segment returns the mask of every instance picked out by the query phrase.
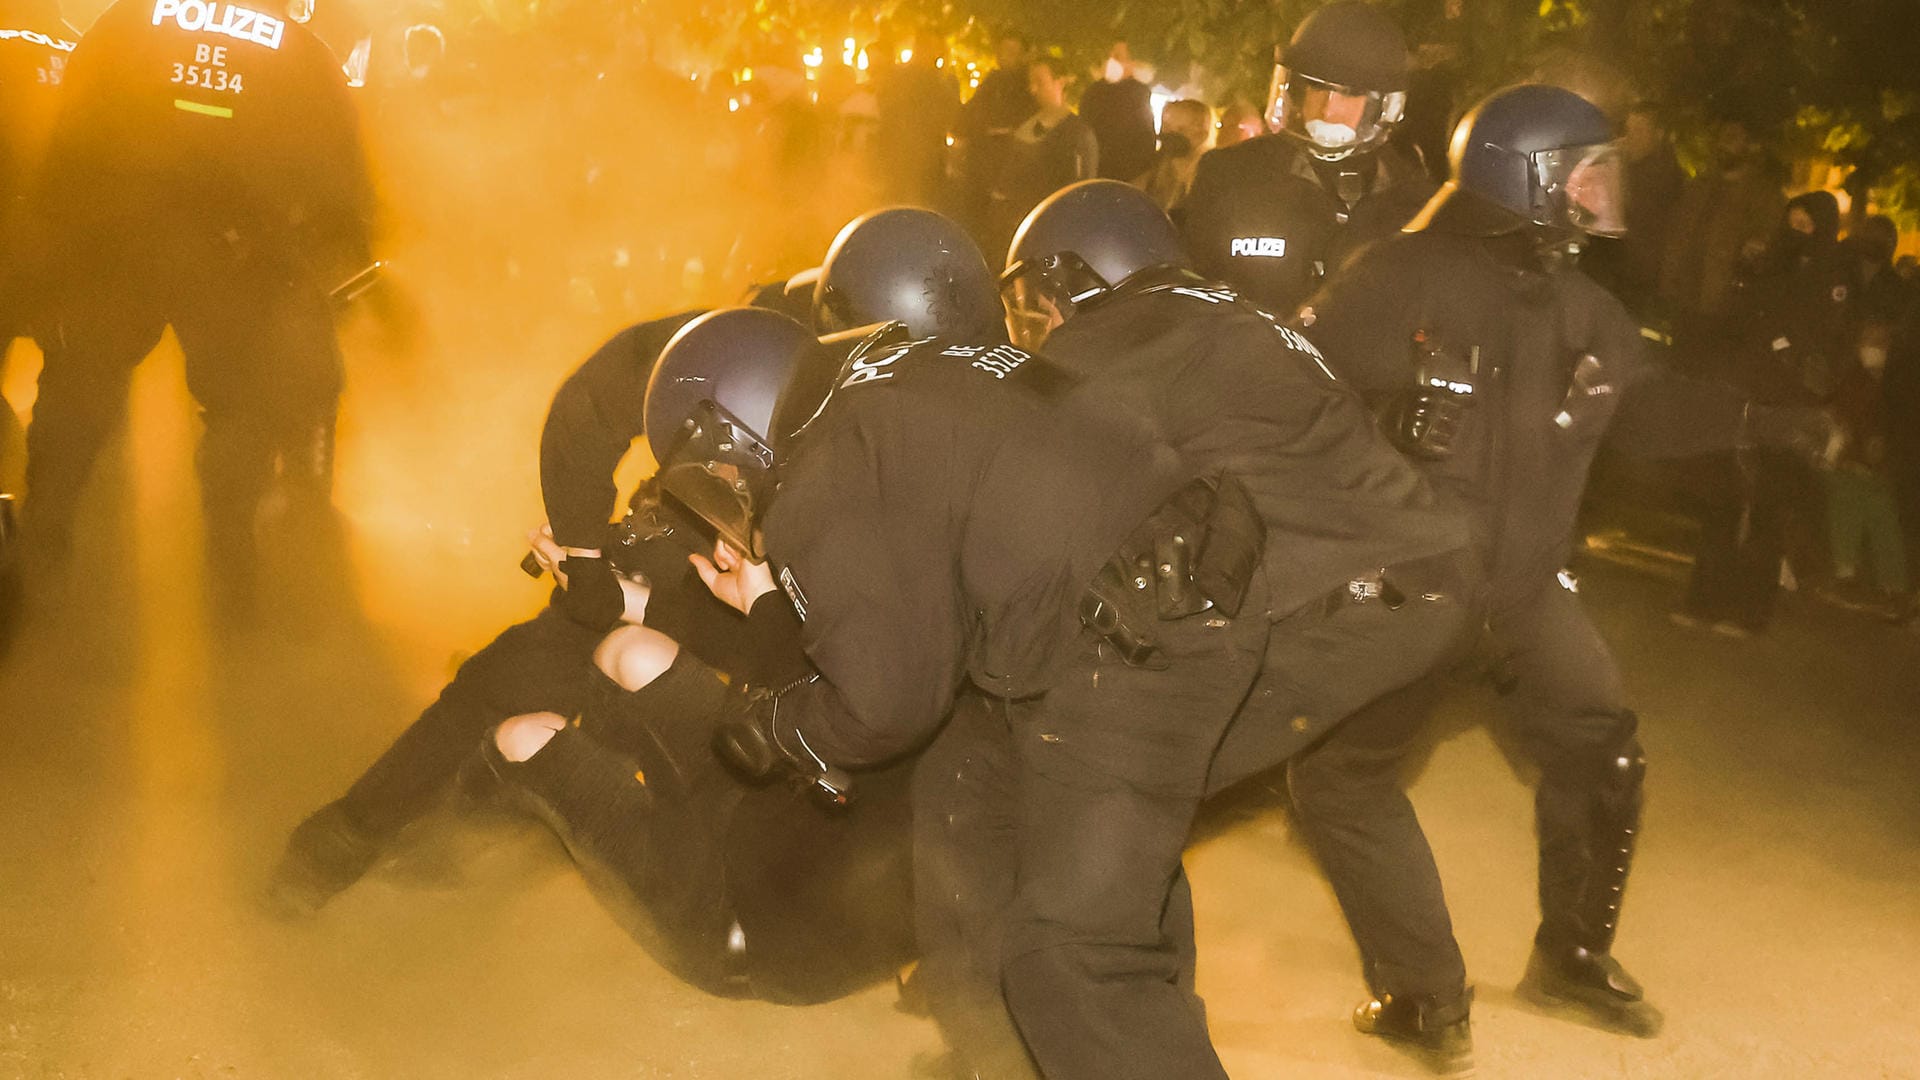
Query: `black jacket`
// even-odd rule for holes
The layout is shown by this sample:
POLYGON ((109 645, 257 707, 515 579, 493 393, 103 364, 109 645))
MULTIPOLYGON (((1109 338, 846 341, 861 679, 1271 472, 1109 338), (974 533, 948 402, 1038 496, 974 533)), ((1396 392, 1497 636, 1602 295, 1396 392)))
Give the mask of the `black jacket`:
POLYGON ((39 209, 52 227, 104 239, 162 214, 247 247, 280 250, 311 267, 328 286, 368 264, 373 200, 356 107, 334 54, 302 25, 227 2, 181 5, 169 0, 119 0, 84 33, 67 66, 61 113, 47 152, 39 209))
POLYGON ((1204 276, 1227 283, 1257 305, 1288 319, 1322 281, 1359 247, 1394 234, 1418 212, 1436 189, 1417 162, 1393 146, 1335 163, 1319 163, 1291 136, 1271 134, 1203 154, 1188 196, 1180 211, 1184 237, 1197 270, 1204 276), (1350 211, 1338 195, 1344 173, 1359 194, 1350 211))
POLYGON ((1367 571, 1465 546, 1468 537, 1461 516, 1440 508, 1422 476, 1379 434, 1361 396, 1337 380, 1310 343, 1206 280, 1176 272, 1163 275, 1159 287, 1133 285, 1079 312, 1048 338, 1048 355, 1084 379, 1083 393, 1106 395, 1112 409, 1151 418, 1154 437, 1182 454, 1185 469, 1204 475, 1231 473, 1249 488, 1267 528, 1268 611, 1277 619, 1367 571))
POLYGON ((1426 467, 1441 497, 1465 508, 1498 603, 1553 577, 1570 555, 1575 519, 1594 454, 1611 429, 1621 450, 1646 456, 1675 457, 1731 448, 1739 441, 1743 397, 1728 388, 1669 375, 1647 361, 1641 327, 1612 295, 1575 269, 1547 273, 1508 256, 1516 238, 1478 239, 1429 231, 1397 237, 1364 251, 1311 301, 1299 320, 1325 351, 1329 364, 1379 404, 1412 387, 1415 331, 1461 356, 1478 355, 1476 399, 1451 457, 1426 467), (1599 367, 1576 388, 1575 364, 1589 353, 1599 367))
POLYGON ((674 333, 702 312, 694 310, 654 319, 623 330, 599 348, 562 383, 549 408, 540 439, 540 474, 544 504, 556 540, 561 546, 592 549, 602 547, 616 500, 615 469, 635 438, 642 436, 645 393, 655 362, 674 333))
POLYGON ((930 739, 968 678, 993 694, 1018 697, 1045 691, 1079 633, 1078 603, 1098 569, 1129 533, 1184 480, 1177 457, 1124 416, 1105 416, 1073 407, 1072 378, 1051 362, 1005 346, 959 346, 931 340, 881 352, 850 372, 799 438, 764 526, 768 553, 804 623, 805 650, 822 677, 787 694, 781 702, 817 754, 836 765, 860 766, 890 759, 930 739))

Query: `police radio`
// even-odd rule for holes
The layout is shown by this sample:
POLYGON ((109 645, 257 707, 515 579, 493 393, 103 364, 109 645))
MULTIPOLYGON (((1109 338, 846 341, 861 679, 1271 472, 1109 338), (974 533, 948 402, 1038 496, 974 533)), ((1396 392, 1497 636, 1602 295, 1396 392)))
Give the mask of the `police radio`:
POLYGON ((1446 346, 1426 330, 1418 330, 1412 338, 1414 385, 1391 405, 1388 430, 1398 448, 1410 455, 1430 460, 1450 458, 1467 410, 1472 406, 1478 377, 1479 347, 1474 345, 1463 355, 1457 350, 1446 346))

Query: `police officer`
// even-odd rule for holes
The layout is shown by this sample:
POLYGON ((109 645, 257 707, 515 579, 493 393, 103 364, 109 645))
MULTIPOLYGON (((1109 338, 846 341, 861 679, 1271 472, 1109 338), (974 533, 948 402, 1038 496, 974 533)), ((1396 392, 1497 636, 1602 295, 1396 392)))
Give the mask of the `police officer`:
MULTIPOLYGON (((1565 568, 1587 472, 1602 437, 1611 433, 1622 449, 1658 456, 1684 456, 1751 440, 1791 440, 1809 417, 1745 404, 1734 392, 1654 370, 1643 361, 1641 331, 1620 303, 1578 269, 1574 257, 1584 237, 1621 231, 1620 174, 1605 116, 1577 95, 1557 88, 1525 84, 1490 95, 1462 120, 1453 140, 1452 177, 1402 235, 1365 251, 1329 283, 1299 316, 1338 372, 1368 394, 1402 449, 1421 463, 1442 498, 1466 511, 1490 587, 1488 627, 1500 688, 1541 775, 1536 799, 1542 920, 1521 992, 1530 999, 1567 1005, 1609 1029, 1651 1036, 1661 1018, 1611 952, 1639 828, 1645 761, 1614 661, 1582 609, 1565 568)), ((1404 964, 1406 933, 1419 920, 1399 899, 1438 885, 1379 876, 1368 858, 1376 840, 1360 834, 1346 857, 1325 861, 1350 925, 1375 965, 1404 964)), ((1437 695, 1426 685, 1381 700, 1362 721, 1412 732, 1437 695)), ((1382 999, 1373 1011, 1381 1023, 1397 1023, 1393 1002, 1382 999)))
POLYGON ((297 510, 320 514, 329 504, 333 421, 342 377, 329 292, 370 266, 371 195, 354 108, 333 54, 276 6, 261 10, 225 0, 123 0, 102 14, 73 52, 33 214, 53 238, 47 278, 49 313, 35 334, 46 356, 30 439, 28 531, 55 566, 65 561, 80 495, 102 445, 123 421, 131 372, 172 324, 187 358, 187 378, 206 425, 198 459, 217 596, 243 611, 250 594, 255 512, 278 469, 297 510))
MULTIPOLYGON (((768 581, 759 602, 743 605, 744 622, 719 607, 700 582, 655 590, 591 651, 593 663, 570 715, 547 711, 508 718, 483 742, 483 761, 522 805, 555 827, 608 907, 669 970, 708 992, 794 1003, 825 1000, 887 977, 912 953, 906 763, 865 776, 858 805, 826 812, 786 785, 743 785, 708 748, 730 699, 719 673, 694 653, 709 651, 712 635, 692 634, 689 649, 646 622, 674 626, 674 613, 655 606, 702 603, 729 616, 724 634, 739 644, 732 679, 776 688, 807 674, 795 611, 768 581)), ((721 390, 722 407, 762 427, 795 368, 828 360, 801 326, 770 312, 756 311, 749 331, 791 366, 762 382, 733 382, 721 390)), ((712 339, 695 319, 659 370, 669 380, 677 367, 705 368, 712 339)), ((700 567, 715 578, 738 570, 719 549, 700 567)), ((573 563, 551 542, 542 542, 537 557, 550 568, 573 563)))
MULTIPOLYGON (((803 639, 818 676, 761 699, 726 752, 745 769, 785 768, 828 791, 845 786, 839 772, 883 762, 926 745, 945 720, 963 683, 973 682, 1001 708, 1083 681, 1098 682, 1100 702, 1079 701, 1078 712, 1113 703, 1112 729, 1091 740, 1091 715, 1059 729, 1083 775, 1098 780, 1149 754, 1157 734, 1175 739, 1193 716, 1231 715, 1256 671, 1268 628, 1257 611, 1237 612, 1243 595, 1263 596, 1254 557, 1138 590, 1115 577, 1088 614, 1108 635, 1083 635, 1080 624, 1089 585, 1115 557, 1131 576, 1137 560, 1220 517, 1201 495, 1217 489, 1195 475, 1134 416, 1079 404, 1073 378, 1041 358, 1003 343, 880 338, 865 343, 850 359, 822 405, 818 393, 796 395, 772 439, 726 416, 705 397, 731 380, 755 377, 763 358, 744 348, 731 366, 687 375, 678 409, 662 409, 650 431, 666 431, 665 417, 691 412, 680 437, 663 451, 662 486, 712 523, 746 566, 765 559, 803 619, 803 639), (1120 646, 1123 619, 1099 614, 1107 603, 1154 612, 1161 603, 1183 606, 1177 616, 1120 646), (1121 647, 1150 668, 1131 678, 1100 663, 1121 647)), ((1092 895, 1157 944, 1194 798, 1176 789, 1203 781, 1209 750, 1189 749, 1164 797, 1139 797, 1112 780, 1080 795, 1070 788, 1068 759, 1048 773, 1023 755, 1015 761, 1019 842, 1056 881, 1046 892, 1066 905, 1092 895)), ((1180 1048, 1143 1054, 1148 1072, 1165 1056, 1212 1061, 1203 1029, 1176 1024, 1180 1048)), ((1009 722, 1039 740, 1048 731, 1040 715, 1018 710, 1009 722)), ((1175 1010, 1184 1012, 1192 997, 1170 986, 1175 1010)), ((649 394, 649 412, 665 390, 657 378, 649 394)))
MULTIPOLYGON (((0 376, 5 372, 7 354, 14 339, 29 333, 35 285, 30 270, 32 260, 29 217, 24 200, 57 107, 67 59, 79 35, 60 18, 57 5, 47 0, 0 0, 0 86, 6 94, 6 107, 0 110, 0 376)), ((21 602, 14 499, 21 491, 25 466, 24 432, 10 404, 0 399, 0 648, 4 647, 21 602)))
MULTIPOLYGON (((1384 841, 1376 853, 1381 874, 1417 883, 1431 874, 1432 856, 1409 803, 1352 745, 1371 746, 1380 736, 1334 726, 1364 703, 1414 680, 1460 650, 1472 620, 1475 580, 1461 516, 1440 506, 1421 477, 1378 432, 1362 397, 1336 379, 1312 343, 1188 267, 1175 228, 1141 191, 1098 180, 1068 188, 1035 209, 1014 242, 1004 280, 1010 321, 1024 343, 1043 336, 1049 354, 1111 408, 1142 416, 1198 472, 1225 472, 1244 482, 1264 530, 1265 594, 1258 603, 1273 623, 1259 682, 1238 714, 1185 715, 1184 742, 1122 757, 1121 789, 1161 797, 1195 798, 1275 766, 1315 742, 1336 748, 1322 782, 1295 791, 1304 829, 1323 850, 1357 821, 1384 841)), ((1176 1008, 1177 995, 1145 985, 1164 974, 1120 906, 1080 893, 1042 894, 1061 875, 1029 861, 1038 850, 1024 843, 1006 954, 1006 999, 1047 1076, 1217 1075, 1212 1055, 1170 1056, 1166 1046, 1206 1045, 1197 1010, 1176 1008)), ((1401 898, 1422 920, 1411 938, 1419 963, 1367 967, 1375 991, 1426 1010, 1429 1060, 1452 1070, 1463 1066, 1471 1052, 1464 967, 1438 885, 1401 898)), ((1072 763, 1106 729, 1125 730, 1142 719, 1115 700, 1141 674, 1109 662, 1087 683, 1068 683, 1030 709, 1046 719, 1015 734, 1031 771, 1087 786, 1072 763), (1059 742, 1033 738, 1036 731, 1067 734, 1059 742), (1096 725, 1079 731, 1072 716, 1096 725)))
MULTIPOLYGON (((6 87, 7 107, 0 111, 0 367, 4 367, 4 352, 14 337, 26 334, 28 281, 24 272, 28 266, 26 196, 55 117, 66 64, 80 35, 61 19, 57 4, 41 0, 0 0, 0 86, 6 87)), ((1 477, 0 489, 11 489, 1 477)))
MULTIPOLYGON (((1244 518, 1220 508, 1240 486, 1222 482, 1208 494, 1215 505, 1188 513, 1206 527, 1191 568, 1178 530, 1165 548, 1123 554, 1086 613, 1096 629, 1044 699, 999 705, 1000 716, 983 719, 966 698, 916 775, 916 816, 916 870, 923 886, 916 918, 934 1014, 974 1075, 1020 1075, 1029 1068, 1016 1035, 995 1024, 999 906, 1016 902, 1006 984, 1029 992, 1021 1029, 1047 1075, 1208 1075, 1220 1072, 1190 990, 1191 927, 1178 856, 1220 740, 1264 654, 1268 606, 1288 614, 1282 662, 1301 668, 1306 652, 1328 673, 1309 693, 1266 687, 1247 730, 1269 729, 1238 744, 1222 784, 1276 762, 1381 688, 1415 677, 1460 626, 1459 609, 1424 599, 1373 634, 1381 653, 1350 672, 1339 639, 1373 626, 1384 581, 1397 579, 1432 597, 1445 568, 1417 564, 1464 542, 1460 529, 1424 509, 1420 481, 1377 436, 1361 402, 1334 386, 1303 340, 1245 308, 1212 339, 1189 325, 1172 334, 1133 321, 1087 349, 1064 412, 1137 419, 1173 445, 1184 473, 1215 477, 1264 468, 1256 488, 1279 519, 1278 492, 1325 510, 1316 485, 1340 487, 1360 532, 1393 521, 1395 535, 1315 546, 1296 530, 1267 551, 1269 562, 1300 563, 1301 580, 1229 600, 1212 576, 1224 551, 1261 561, 1259 512, 1244 504, 1244 518), (1189 576, 1197 586, 1168 610, 1129 599, 1151 586, 1166 601, 1189 576), (996 867, 992 845, 1017 844, 1010 872, 996 867), (950 862, 942 879, 923 865, 930 846, 950 862), (1290 470, 1281 446, 1323 467, 1290 470), (1233 409, 1258 387, 1263 408, 1233 409), (1010 766, 1018 783, 996 783, 1010 766)), ((1055 271, 1070 245, 1088 249, 1115 278, 1178 260, 1178 239, 1163 215, 1131 187, 1106 182, 1069 188, 1027 226, 1034 244, 1050 248, 1014 277, 1037 305, 1068 305, 1100 279, 1055 271)), ((914 248, 883 247, 859 273, 830 256, 821 281, 848 311, 865 312, 863 297, 928 280, 914 248)), ((1161 298, 1205 321, 1233 297, 1193 276, 1169 271, 1161 298)), ((864 739, 838 753, 820 747, 837 733, 825 719, 791 733, 824 763, 860 754, 864 739)), ((847 447, 855 472, 893 444, 871 435, 847 447)), ((768 518, 769 550, 783 511, 802 489, 790 472, 768 518)), ((855 364, 844 389, 895 377, 889 364, 855 364)), ((941 487, 901 475, 882 494, 941 487)), ((945 447, 912 456, 937 469, 954 457, 945 447)), ((813 452, 811 427, 798 445, 802 460, 813 452)), ((1036 517, 1052 509, 1022 501, 1036 517)), ((841 490, 865 492, 863 479, 841 490)))
POLYGON ((1267 116, 1272 133, 1203 155, 1183 210, 1183 233, 1199 273, 1227 284, 1257 305, 1286 317, 1353 251, 1402 227, 1434 191, 1420 163, 1388 140, 1405 111, 1409 53, 1398 27, 1379 6, 1359 0, 1339 0, 1313 11, 1278 53, 1267 116))

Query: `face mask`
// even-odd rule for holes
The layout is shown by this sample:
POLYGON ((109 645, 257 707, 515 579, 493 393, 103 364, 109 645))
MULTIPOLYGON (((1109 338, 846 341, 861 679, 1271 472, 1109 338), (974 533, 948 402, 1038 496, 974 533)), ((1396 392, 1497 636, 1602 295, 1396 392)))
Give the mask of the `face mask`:
POLYGON ((1858 351, 1859 362, 1864 369, 1871 373, 1879 373, 1884 369, 1888 356, 1888 350, 1883 346, 1861 346, 1858 351))
POLYGON ((1304 126, 1309 137, 1315 143, 1324 147, 1335 148, 1353 145, 1358 139, 1357 131, 1353 127, 1317 119, 1306 120, 1304 126))
POLYGON ((1105 63, 1103 72, 1105 81, 1112 83, 1116 83, 1122 80, 1124 76, 1124 67, 1117 59, 1109 58, 1105 63))

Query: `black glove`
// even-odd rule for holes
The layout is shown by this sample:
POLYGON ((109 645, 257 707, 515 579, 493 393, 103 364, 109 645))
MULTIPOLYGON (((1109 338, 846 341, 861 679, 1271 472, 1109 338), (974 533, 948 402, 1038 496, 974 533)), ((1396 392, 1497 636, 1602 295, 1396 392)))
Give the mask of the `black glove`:
POLYGON ((1452 456, 1454 442, 1473 399, 1447 390, 1428 386, 1411 388, 1399 395, 1389 406, 1385 427, 1393 444, 1407 455, 1428 460, 1441 460, 1452 456))
POLYGON ((1384 425, 1391 441, 1406 455, 1429 460, 1440 460, 1452 456, 1455 439, 1463 423, 1466 410, 1472 405, 1478 364, 1471 354, 1466 358, 1422 330, 1414 336, 1414 384, 1389 402, 1384 425))
POLYGON ((654 581, 672 581, 688 569, 687 556, 691 554, 709 555, 713 548, 713 531, 683 510, 678 503, 660 498, 650 486, 644 486, 631 503, 627 515, 610 529, 610 538, 604 549, 617 570, 629 574, 639 573, 654 581))
POLYGON ((557 592, 556 603, 568 618, 586 628, 599 631, 610 630, 619 623, 625 610, 625 597, 611 564, 605 557, 567 556, 557 567, 567 580, 566 586, 557 592))
POLYGON ((712 737, 712 750, 730 768, 749 781, 763 782, 785 772, 832 809, 847 806, 853 795, 850 775, 813 754, 796 726, 779 718, 778 696, 762 688, 742 687, 729 691, 712 737))

